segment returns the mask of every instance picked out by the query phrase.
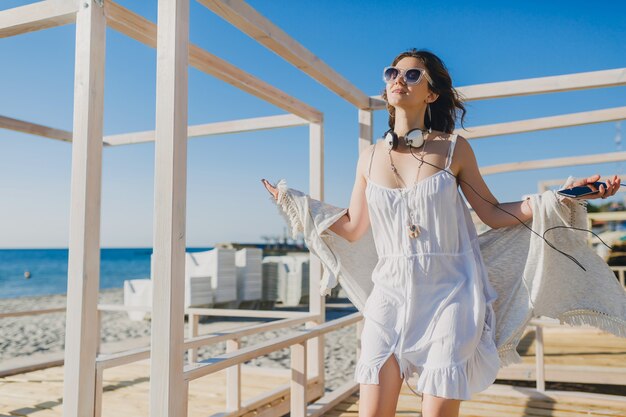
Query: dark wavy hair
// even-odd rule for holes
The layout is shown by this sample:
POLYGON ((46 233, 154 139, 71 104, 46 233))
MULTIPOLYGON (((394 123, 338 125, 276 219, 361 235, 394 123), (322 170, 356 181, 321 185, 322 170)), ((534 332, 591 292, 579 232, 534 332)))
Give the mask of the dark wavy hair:
MULTIPOLYGON (((398 55, 393 61, 391 65, 396 65, 403 57, 414 57, 421 60, 433 81, 433 87, 428 83, 428 88, 433 92, 439 95, 437 99, 430 104, 431 114, 432 119, 430 123, 425 112, 424 124, 426 128, 430 128, 447 133, 453 133, 459 111, 461 115, 460 119, 462 128, 466 111, 463 98, 452 85, 452 81, 448 71, 445 65, 441 59, 431 52, 423 49, 419 50, 413 48, 398 55)), ((388 125, 393 130, 395 123, 395 108, 388 103, 386 89, 382 92, 382 97, 386 103, 387 110, 389 114, 388 125)))

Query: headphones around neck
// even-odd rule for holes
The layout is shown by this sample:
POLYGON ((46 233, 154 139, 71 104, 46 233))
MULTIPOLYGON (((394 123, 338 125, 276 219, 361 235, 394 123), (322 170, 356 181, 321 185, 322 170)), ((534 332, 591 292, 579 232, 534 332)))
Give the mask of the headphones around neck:
POLYGON ((405 145, 409 147, 416 148, 421 147, 424 143, 424 132, 432 133, 432 129, 424 130, 417 128, 409 130, 406 135, 398 137, 398 135, 391 129, 385 132, 384 136, 384 140, 387 145, 388 150, 393 150, 397 149, 400 139, 404 140, 405 145))

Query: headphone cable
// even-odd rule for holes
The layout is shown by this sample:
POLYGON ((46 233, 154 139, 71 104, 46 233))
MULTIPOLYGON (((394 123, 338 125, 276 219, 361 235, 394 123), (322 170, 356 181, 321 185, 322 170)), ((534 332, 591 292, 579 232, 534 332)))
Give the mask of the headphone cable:
POLYGON ((558 228, 569 228, 571 229, 589 232, 598 238, 604 245, 610 249, 612 249, 612 247, 606 244, 597 234, 590 230, 571 226, 556 226, 548 228, 544 231, 543 236, 540 235, 525 223, 513 214, 486 199, 476 191, 472 185, 465 181, 459 178, 451 172, 443 168, 437 166, 417 157, 412 151, 412 147, 409 145, 409 149, 412 156, 421 162, 426 163, 436 168, 447 172, 458 180, 463 182, 469 186, 480 198, 502 211, 512 216, 533 233, 545 241, 550 247, 564 255, 573 261, 581 268, 586 271, 583 265, 573 256, 564 252, 557 248, 544 237, 547 231, 558 228))

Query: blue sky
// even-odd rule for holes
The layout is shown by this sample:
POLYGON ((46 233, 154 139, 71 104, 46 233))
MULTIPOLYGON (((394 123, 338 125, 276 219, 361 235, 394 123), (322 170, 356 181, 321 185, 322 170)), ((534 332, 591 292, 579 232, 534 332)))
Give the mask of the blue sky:
MULTIPOLYGON (((428 49, 443 58, 456 86, 626 67, 626 2, 611 1, 591 3, 579 1, 471 2, 277 1, 252 0, 248 3, 368 95, 382 92, 381 70, 399 53, 411 47, 428 49)), ((285 177, 290 187, 308 190, 308 127, 191 139, 188 144, 187 246, 209 246, 226 241, 261 242, 261 235, 281 235, 286 226, 259 180, 264 177, 273 182, 285 177)), ((190 41, 325 113, 325 200, 342 208, 349 204, 357 157, 357 109, 193 0, 191 2, 190 41)), ((70 191, 71 144, 0 129, 0 247, 67 247, 70 191)), ((72 127, 74 40, 74 24, 0 40, 0 114, 70 131, 72 127)), ((141 144, 104 149, 102 200, 101 246, 105 247, 152 246, 154 144, 141 144)), ((155 51, 114 31, 107 30, 104 129, 105 135, 155 129, 155 51)), ((616 122, 469 141, 481 165, 616 151, 616 122)), ((621 87, 467 103, 466 127, 626 105, 626 88, 621 87)), ((285 113, 279 109, 196 70, 189 69, 189 124, 195 124, 285 113)), ((608 164, 527 171, 486 176, 486 182, 500 202, 519 200, 523 194, 536 192, 537 180, 575 176, 623 174, 622 164, 608 164)), ((120 4, 156 22, 157 1, 119 0, 120 4)), ((378 111, 375 117, 376 135, 383 134, 386 124, 386 112, 378 111)), ((2 0, 0 11, 33 1, 2 0)))

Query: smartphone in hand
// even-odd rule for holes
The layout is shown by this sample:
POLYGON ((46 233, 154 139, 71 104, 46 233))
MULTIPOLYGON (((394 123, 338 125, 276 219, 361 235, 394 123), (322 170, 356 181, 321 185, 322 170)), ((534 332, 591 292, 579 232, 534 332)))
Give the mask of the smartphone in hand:
POLYGON ((584 186, 579 186, 567 189, 558 190, 557 193, 564 196, 572 198, 577 198, 588 195, 598 193, 601 185, 605 185, 604 186, 606 190, 607 186, 606 183, 600 181, 596 181, 596 182, 588 184, 584 186), (595 188, 595 190, 591 187, 588 185, 593 185, 595 188))

